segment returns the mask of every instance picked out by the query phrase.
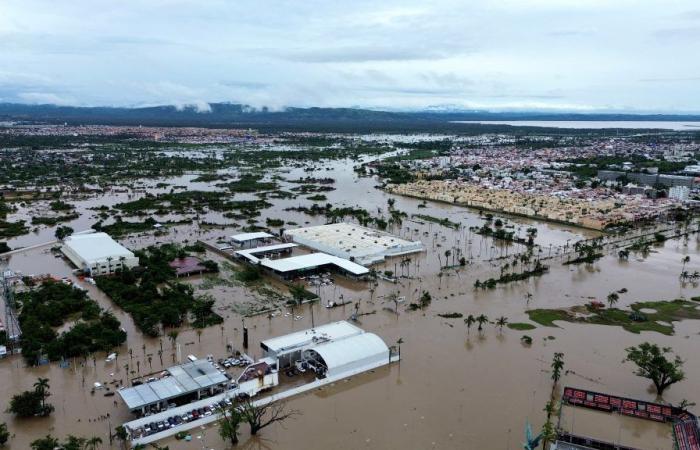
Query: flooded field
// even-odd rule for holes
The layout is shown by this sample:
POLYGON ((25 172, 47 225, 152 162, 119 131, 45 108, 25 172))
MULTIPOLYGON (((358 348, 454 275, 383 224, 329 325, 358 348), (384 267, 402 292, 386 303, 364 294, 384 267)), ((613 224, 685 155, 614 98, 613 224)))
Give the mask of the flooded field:
MULTIPOLYGON (((697 284, 679 282, 683 256, 691 255, 687 270, 698 269, 698 235, 692 234, 688 240, 672 239, 653 247, 649 255, 620 260, 612 247, 594 264, 564 265, 563 251, 578 240, 598 237, 598 232, 516 218, 500 217, 522 236, 529 227, 537 228, 537 253, 550 268, 544 275, 486 290, 474 290, 474 281, 499 275, 503 257, 523 252, 523 246, 498 242, 468 230, 485 222, 476 210, 390 195, 376 188, 376 178, 358 178, 352 170, 353 160, 343 160, 316 165, 315 173, 298 167, 281 174, 286 180, 309 176, 333 178, 335 190, 324 192, 327 204, 363 207, 373 213, 386 212, 389 198, 408 217, 388 230, 404 238, 422 241, 427 251, 410 256, 408 264, 395 257, 374 268, 403 275, 396 284, 379 279, 376 286, 334 275, 334 283, 319 288, 320 302, 295 308, 292 315, 246 317, 251 341, 248 354, 260 357, 260 340, 313 326, 350 317, 355 306, 325 308, 326 303, 341 298, 359 303, 359 326, 382 337, 389 346, 402 339, 402 361, 290 400, 289 406, 303 413, 290 422, 264 430, 259 437, 250 440, 245 426, 240 447, 267 449, 432 449, 520 449, 526 420, 538 428, 544 420, 543 408, 551 393, 550 364, 554 352, 564 352, 565 373, 560 383, 652 401, 655 397, 646 380, 634 376, 631 363, 622 364, 625 348, 648 340, 674 349, 685 361, 686 380, 670 388, 664 395, 665 402, 700 401, 700 360, 693 357, 700 343, 699 322, 688 320, 676 323, 673 337, 654 333, 631 334, 619 327, 565 323, 524 332, 487 324, 482 332, 465 327, 463 320, 438 317, 443 313, 486 314, 492 321, 503 315, 511 322, 528 322, 527 309, 569 307, 607 298, 608 293, 625 288, 617 307, 622 308, 639 301, 689 298, 700 294, 697 284), (423 311, 408 311, 405 305, 416 301, 425 290, 432 295, 432 304, 423 311), (458 230, 411 216, 415 214, 444 218, 462 225, 458 230), (456 248, 468 262, 443 270, 447 264, 456 248), (387 297, 393 293, 407 300, 397 307, 387 297), (521 343, 523 333, 532 337, 532 346, 521 343)), ((100 437, 107 443, 110 429, 132 418, 117 395, 106 397, 103 389, 90 393, 95 381, 113 389, 128 382, 124 365, 139 362, 142 373, 171 366, 177 357, 168 338, 147 338, 137 329, 132 319, 93 285, 80 282, 100 305, 113 311, 129 335, 115 362, 105 362, 105 355, 71 361, 69 369, 54 364, 28 369, 19 356, 0 361, 1 422, 6 421, 14 435, 10 449, 25 449, 32 440, 50 433, 62 437, 68 434, 100 437), (56 412, 49 418, 18 421, 4 411, 10 395, 31 387, 38 376, 49 378, 56 412)), ((188 278, 198 293, 212 294, 225 323, 202 330, 182 329, 178 338, 183 354, 223 356, 228 343, 242 350, 242 317, 237 306, 265 296, 240 283, 222 283, 232 275, 225 268, 220 275, 188 278)), ((568 408, 563 420, 575 431, 645 449, 671 449, 670 427, 568 408)), ((176 178, 146 181, 145 188, 71 200, 82 216, 68 224, 77 231, 87 229, 97 221, 94 206, 114 204, 181 186, 198 190, 214 189, 211 183, 193 182, 194 174, 176 178)), ((119 239, 133 250, 159 242, 215 241, 235 233, 239 227, 209 228, 196 224, 171 226, 162 236, 147 232, 119 239)), ((48 246, 15 253, 8 266, 25 274, 50 274, 72 277, 72 267, 63 259, 52 256, 48 246)), ((285 228, 324 223, 326 218, 284 209, 314 203, 301 195, 295 199, 268 199, 272 206, 262 211, 257 223, 281 217, 286 223, 285 228)), ((227 448, 214 427, 192 430, 193 442, 166 441, 171 449, 227 448)), ((53 241, 54 228, 42 227, 38 232, 8 240, 12 248, 53 241)), ((198 220, 226 224, 234 221, 210 211, 198 220)), ((38 202, 21 208, 12 218, 30 217, 38 202)), ((267 279, 270 289, 286 296, 286 288, 278 281, 267 279)), ((255 198, 253 194, 234 194, 235 200, 255 198)), ((207 257, 223 263, 224 259, 208 252, 207 257)), ((181 220, 173 214, 158 220, 181 220)), ((292 184, 280 182, 285 191, 292 184)))

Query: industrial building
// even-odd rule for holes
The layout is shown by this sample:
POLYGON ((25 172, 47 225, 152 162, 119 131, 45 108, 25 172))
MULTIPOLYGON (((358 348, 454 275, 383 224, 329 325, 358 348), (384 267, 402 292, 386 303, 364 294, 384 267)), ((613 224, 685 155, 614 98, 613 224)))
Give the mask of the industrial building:
POLYGON ((145 445, 168 437, 180 432, 218 421, 221 402, 232 402, 243 393, 253 397, 253 404, 258 405, 284 400, 389 364, 398 360, 400 356, 387 346, 381 338, 344 320, 261 341, 264 357, 247 367, 234 384, 230 384, 229 389, 217 395, 192 402, 125 423, 124 427, 127 432, 131 445, 145 445), (279 371, 288 371, 292 367, 315 373, 314 380, 303 384, 279 385, 279 371), (188 417, 187 421, 178 421, 176 425, 153 429, 147 428, 154 423, 167 423, 169 418, 176 417, 188 417), (207 409, 211 412, 191 420, 187 413, 201 408, 207 409), (267 396, 258 398, 257 394, 277 385, 277 389, 267 396))
POLYGON ((423 251, 423 244, 419 241, 409 241, 399 238, 388 233, 375 230, 358 225, 347 223, 338 223, 288 230, 284 232, 285 238, 302 245, 331 255, 365 265, 369 265, 381 262, 387 257, 398 256, 423 251))
POLYGON ((78 234, 70 236, 64 239, 61 251, 76 267, 91 275, 103 275, 110 274, 123 267, 131 268, 138 266, 139 260, 132 252, 111 238, 108 234, 101 232, 100 233, 78 234))
POLYGON ((209 396, 224 391, 229 383, 229 379, 219 371, 208 360, 196 360, 184 364, 168 368, 165 376, 153 381, 130 387, 121 389, 117 391, 131 412, 138 412, 144 415, 147 411, 154 410, 158 411, 168 408, 169 403, 196 400, 201 398, 203 393, 209 396))
POLYGON ((314 253, 282 258, 272 258, 291 253, 290 252, 299 245, 292 243, 279 244, 235 251, 235 256, 261 268, 284 279, 290 279, 311 274, 318 271, 335 271, 351 277, 362 277, 369 274, 369 269, 361 265, 345 259, 323 253, 314 253))
POLYGON ((262 242, 269 242, 274 236, 268 233, 264 232, 250 232, 248 233, 243 233, 230 236, 231 243, 239 246, 240 247, 249 247, 254 246, 262 242))

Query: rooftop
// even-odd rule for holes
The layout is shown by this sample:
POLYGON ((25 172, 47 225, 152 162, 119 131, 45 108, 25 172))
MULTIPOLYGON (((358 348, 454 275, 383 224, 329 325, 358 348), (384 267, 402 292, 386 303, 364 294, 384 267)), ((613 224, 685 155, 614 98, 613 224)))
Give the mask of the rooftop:
POLYGON ((424 250, 421 241, 408 241, 395 236, 388 233, 349 223, 337 223, 289 230, 285 231, 285 235, 290 237, 293 241, 311 248, 343 258, 352 259, 364 264, 370 264, 382 261, 387 256, 395 256, 424 250))
POLYGON ((262 259, 256 257, 255 255, 262 253, 272 252, 294 248, 299 246, 297 244, 289 243, 279 244, 267 246, 257 247, 249 249, 236 251, 235 254, 241 256, 245 257, 250 263, 256 264, 262 260, 262 259))
POLYGON ((311 269, 327 265, 333 265, 342 269, 354 275, 364 275, 369 273, 369 269, 363 266, 348 260, 324 253, 312 253, 309 254, 279 259, 264 259, 260 261, 261 265, 277 272, 283 273, 300 270, 311 269))
POLYGON ((151 382, 119 390, 119 394, 130 409, 133 410, 159 402, 164 401, 228 382, 228 379, 206 360, 198 360, 166 369, 170 376, 151 382))
POLYGON ((311 344, 318 341, 329 340, 336 340, 361 334, 365 331, 346 321, 338 321, 313 328, 296 332, 262 341, 261 346, 272 352, 279 353, 311 344))
POLYGON ((64 241, 64 246, 70 249, 81 258, 86 261, 91 261, 104 260, 110 257, 116 259, 122 257, 129 258, 133 258, 134 254, 129 250, 114 240, 107 233, 99 232, 100 233, 78 234, 67 237, 64 241))
POLYGON ((233 241, 241 243, 253 240, 274 238, 274 236, 268 233, 264 232, 252 232, 246 233, 237 234, 230 237, 233 241))

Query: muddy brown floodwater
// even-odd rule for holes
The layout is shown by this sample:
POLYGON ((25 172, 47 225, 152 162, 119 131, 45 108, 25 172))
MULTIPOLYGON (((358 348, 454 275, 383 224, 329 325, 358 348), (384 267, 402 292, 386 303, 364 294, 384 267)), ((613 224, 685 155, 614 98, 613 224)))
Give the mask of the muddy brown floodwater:
MULTIPOLYGON (((665 300, 700 295, 697 285, 678 283, 682 255, 691 255, 690 271, 697 269, 698 242, 695 234, 686 242, 677 238, 655 247, 649 255, 620 262, 613 251, 592 265, 564 266, 562 256, 546 260, 551 272, 540 277, 483 291, 472 288, 475 280, 499 275, 498 256, 523 250, 472 234, 464 227, 456 231, 430 222, 410 219, 411 214, 433 215, 471 226, 483 224, 476 211, 428 201, 425 208, 415 199, 391 196, 373 187, 377 180, 356 178, 347 161, 324 164, 331 169, 316 171, 317 176, 336 178, 336 190, 326 193, 329 203, 386 210, 387 198, 396 198, 395 207, 410 214, 394 234, 423 241, 427 251, 412 256, 404 277, 396 284, 380 280, 373 294, 369 285, 335 276, 335 284, 321 288, 321 303, 296 308, 292 316, 246 318, 251 340, 249 355, 260 356, 259 341, 312 326, 312 306, 316 325, 350 317, 353 306, 328 309, 322 305, 342 297, 360 303, 360 327, 379 335, 390 345, 402 338, 402 361, 290 400, 288 406, 303 413, 290 422, 263 430, 260 437, 250 438, 244 426, 240 448, 281 449, 520 449, 527 420, 539 429, 545 419, 543 409, 551 390, 549 367, 554 352, 564 352, 566 372, 561 384, 654 401, 649 382, 635 376, 631 364, 623 363, 625 347, 649 341, 673 348, 685 361, 686 380, 670 388, 664 396, 665 402, 700 401, 700 360, 694 357, 700 342, 699 321, 675 322, 675 336, 652 333, 633 334, 616 327, 565 323, 524 332, 487 325, 481 334, 473 327, 468 334, 462 320, 437 317, 439 313, 485 314, 492 320, 505 315, 510 322, 528 322, 527 309, 581 305, 594 298, 604 301, 609 292, 627 288, 617 307, 644 300, 665 300), (406 304, 417 300, 423 290, 431 293, 434 302, 424 311, 407 312, 403 304, 396 314, 385 296, 394 292, 406 297, 406 304), (459 248, 470 261, 466 266, 440 271, 446 249, 459 248), (523 333, 533 338, 531 347, 521 344, 523 333)), ((18 356, 0 362, 0 422, 6 421, 14 435, 10 449, 27 449, 31 441, 46 434, 99 436, 107 443, 108 431, 131 418, 118 396, 104 397, 104 391, 89 393, 95 381, 114 388, 127 380, 124 363, 134 368, 138 360, 142 373, 163 369, 173 364, 173 351, 168 339, 144 338, 131 319, 92 285, 83 284, 100 304, 114 312, 129 334, 116 362, 106 363, 104 355, 97 355, 96 360, 74 360, 66 370, 54 364, 29 369, 18 356), (4 411, 11 394, 30 388, 37 377, 49 377, 55 413, 46 419, 16 420, 4 411), (162 364, 157 354, 162 342, 164 352, 162 364)), ((568 430, 647 449, 672 449, 670 426, 565 407, 562 423, 568 430)), ((178 338, 183 354, 223 356, 227 343, 242 347, 241 318, 230 306, 247 301, 253 294, 245 285, 219 285, 196 291, 213 295, 225 320, 223 327, 209 327, 199 336, 191 329, 182 329, 178 338)), ((555 255, 567 244, 599 233, 509 217, 514 229, 538 228, 539 256, 555 255)), ((52 273, 61 276, 72 276, 69 264, 40 248, 13 255, 9 266, 26 274, 52 273)), ((211 240, 234 233, 234 229, 202 230, 195 225, 175 227, 165 236, 156 237, 149 233, 121 239, 130 248, 139 248, 158 241, 211 240)), ((313 203, 302 198, 270 201, 275 205, 261 214, 260 222, 269 217, 304 223, 323 223, 324 218, 283 211, 286 207, 313 203)), ((192 430, 193 442, 165 441, 173 449, 226 449, 214 426, 192 430)), ((11 246, 26 246, 49 240, 54 232, 49 229, 10 241, 11 246)), ((108 202, 104 197, 75 202, 83 213, 93 214, 85 208, 108 202)), ((390 260, 376 268, 402 273, 398 260, 390 260)), ((94 220, 84 216, 72 225, 77 229, 88 228, 94 220)), ((299 168, 285 174, 286 178, 314 175, 299 168)), ((171 184, 187 184, 194 176, 189 175, 166 181, 171 184)), ((228 222, 211 212, 203 220, 228 222)), ((200 286, 204 281, 197 278, 185 281, 200 286)))

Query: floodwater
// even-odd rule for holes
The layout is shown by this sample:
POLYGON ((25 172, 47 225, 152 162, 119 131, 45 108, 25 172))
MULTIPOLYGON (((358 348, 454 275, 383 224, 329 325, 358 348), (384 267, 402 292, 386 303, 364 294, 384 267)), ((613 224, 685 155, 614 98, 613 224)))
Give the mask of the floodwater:
POLYGON ((522 121, 456 121, 453 123, 464 123, 473 124, 496 125, 523 126, 550 128, 585 129, 658 129, 681 131, 692 131, 700 128, 700 122, 691 121, 687 122, 667 121, 563 121, 550 121, 524 120, 522 121))
MULTIPOLYGON (((474 291, 474 280, 499 276, 501 258, 524 250, 515 245, 507 246, 469 232, 467 227, 484 223, 474 210, 429 201, 423 209, 419 200, 389 195, 373 187, 378 180, 355 177, 350 160, 316 164, 316 172, 293 169, 282 175, 290 179, 309 176, 334 178, 336 190, 324 193, 332 204, 364 207, 374 214, 386 211, 388 198, 395 198, 395 207, 410 216, 392 230, 398 235, 423 242, 427 251, 409 256, 411 261, 401 269, 400 261, 390 260, 376 268, 407 275, 396 284, 380 280, 372 293, 368 284, 335 276, 336 284, 320 288, 321 304, 298 306, 291 315, 247 317, 251 343, 248 353, 257 358, 261 340, 318 324, 347 319, 354 310, 352 305, 327 310, 323 305, 340 297, 360 303, 360 326, 379 335, 391 346, 401 337, 403 361, 290 400, 288 406, 302 413, 284 425, 271 427, 252 440, 243 426, 241 448, 282 449, 453 449, 520 449, 526 420, 538 428, 544 420, 543 408, 551 391, 549 367, 554 352, 565 353, 566 371, 561 384, 648 400, 656 398, 646 381, 635 376, 631 365, 622 363, 625 347, 648 341, 671 347, 686 360, 686 380, 670 388, 664 396, 665 402, 700 401, 700 360, 692 358, 700 342, 698 321, 677 322, 674 337, 650 333, 636 335, 614 327, 562 323, 558 328, 541 327, 525 332, 487 325, 481 334, 473 326, 469 333, 461 319, 442 319, 438 313, 485 314, 492 320, 504 315, 512 322, 527 322, 526 309, 580 305, 594 298, 603 301, 609 292, 627 288, 617 307, 643 300, 659 300, 699 295, 698 285, 678 283, 682 256, 692 255, 686 270, 693 271, 698 267, 698 239, 669 240, 645 257, 632 257, 623 263, 612 253, 592 265, 564 266, 558 252, 578 239, 596 237, 598 233, 564 226, 507 217, 514 230, 537 227, 538 255, 549 258, 550 274, 486 291, 474 291), (409 217, 414 213, 447 218, 465 225, 459 231, 409 217), (442 270, 448 249, 459 249, 469 262, 465 267, 442 270), (407 312, 404 305, 417 300, 423 290, 431 293, 434 302, 424 311, 407 312), (395 292, 407 299, 397 312, 384 296, 395 292), (533 345, 525 346, 519 340, 524 333, 532 337, 533 345)), ((118 362, 106 363, 103 355, 74 362, 65 370, 54 364, 36 368, 25 368, 19 356, 0 362, 0 422, 6 421, 15 436, 9 449, 25 449, 33 439, 50 433, 61 437, 70 434, 107 438, 109 429, 131 418, 119 398, 89 393, 95 381, 114 389, 112 382, 127 382, 125 363, 142 374, 171 366, 177 355, 168 339, 146 338, 136 329, 131 319, 92 285, 83 284, 102 306, 113 310, 128 333, 128 341, 119 351, 118 362), (48 419, 16 420, 3 411, 11 394, 30 388, 37 377, 49 377, 55 414, 48 419), (162 364, 157 353, 163 345, 162 364)), ((230 307, 256 297, 246 286, 217 285, 196 292, 213 294, 225 322, 198 335, 193 329, 180 330, 181 357, 188 354, 224 356, 227 343, 242 349, 242 318, 230 307)), ((576 429, 604 439, 619 433, 641 449, 670 449, 669 430, 654 423, 590 415, 576 411, 576 429)), ((44 247, 12 255, 9 266, 26 274, 51 273, 60 276, 71 276, 71 268, 65 260, 53 257, 44 247)), ((210 230, 191 225, 173 227, 167 236, 154 237, 150 232, 121 240, 134 249, 160 241, 212 240, 235 233, 235 228, 210 230)), ((283 218, 301 225, 323 223, 324 218, 283 211, 286 207, 312 204, 301 196, 296 199, 269 199, 274 206, 262 212, 259 223, 268 218, 283 218)), ((72 201, 85 216, 71 224, 76 230, 88 228, 95 221, 87 207, 138 198, 143 192, 127 192, 72 201)), ((228 448, 213 427, 192 430, 192 443, 172 441, 165 442, 172 449, 228 448)), ((26 246, 52 240, 53 228, 41 228, 38 233, 10 240, 11 247, 26 246)), ((161 182, 198 189, 213 187, 190 183, 195 174, 171 179, 146 181, 149 187, 161 182)), ((217 213, 208 213, 203 221, 232 223, 217 213)), ((195 277, 187 282, 202 285, 204 280, 195 277)), ((284 293, 278 282, 271 286, 284 293)), ((29 214, 23 207, 17 215, 29 214)))

